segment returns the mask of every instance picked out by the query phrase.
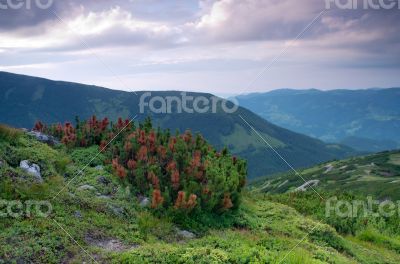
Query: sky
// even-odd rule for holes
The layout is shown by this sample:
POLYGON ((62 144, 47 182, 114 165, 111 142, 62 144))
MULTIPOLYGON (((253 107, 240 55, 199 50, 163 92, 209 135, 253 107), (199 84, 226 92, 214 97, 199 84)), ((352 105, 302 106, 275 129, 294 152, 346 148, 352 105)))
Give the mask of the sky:
MULTIPOLYGON (((306 89, 317 88, 322 90, 400 87, 400 3, 392 8, 363 8, 361 4, 351 9, 343 9, 344 0, 314 0, 96 0, 52 0, 21 0, 30 2, 30 6, 12 7, 18 0, 0 0, 0 71, 5 71, 54 79, 91 84, 122 90, 176 90, 209 92, 220 95, 228 95, 267 91, 282 88, 306 89)), ((365 0, 354 0, 360 3, 365 0)))

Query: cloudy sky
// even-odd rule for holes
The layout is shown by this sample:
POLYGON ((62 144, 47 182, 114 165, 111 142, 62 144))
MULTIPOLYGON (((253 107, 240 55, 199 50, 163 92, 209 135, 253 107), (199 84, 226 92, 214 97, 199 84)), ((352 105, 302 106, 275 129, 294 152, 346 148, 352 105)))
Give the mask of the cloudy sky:
POLYGON ((325 0, 116 0, 57 0, 47 9, 40 9, 35 2, 44 3, 48 1, 31 0, 31 7, 11 8, 9 3, 17 0, 0 0, 0 70, 49 78, 99 85, 115 89, 132 90, 181 90, 211 92, 221 95, 266 91, 279 88, 317 88, 321 89, 387 87, 400 87, 400 10, 397 6, 391 9, 363 9, 343 10, 332 4, 331 9, 327 10, 325 0))

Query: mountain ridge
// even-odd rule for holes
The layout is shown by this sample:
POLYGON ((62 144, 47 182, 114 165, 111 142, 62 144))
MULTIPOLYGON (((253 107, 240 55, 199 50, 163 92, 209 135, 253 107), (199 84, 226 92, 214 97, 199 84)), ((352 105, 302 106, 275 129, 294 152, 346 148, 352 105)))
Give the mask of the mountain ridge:
POLYGON ((282 127, 320 139, 326 142, 338 143, 349 137, 355 137, 360 140, 349 142, 351 147, 361 151, 367 150, 371 152, 400 148, 400 111, 398 105, 400 98, 400 88, 394 87, 392 88, 375 88, 356 90, 347 90, 341 89, 325 91, 313 89, 303 90, 286 89, 276 90, 269 92, 237 97, 240 105, 249 109, 265 119, 282 127), (387 140, 392 141, 391 147, 387 148, 387 140), (368 140, 373 142, 373 147, 369 148, 368 140), (365 141, 364 145, 360 146, 361 139, 365 141))
MULTIPOLYGON (((139 106, 139 98, 145 92, 132 92, 120 91, 88 85, 67 82, 53 81, 42 78, 29 77, 7 73, 0 73, 0 122, 19 127, 31 128, 38 119, 46 123, 55 123, 69 121, 74 121, 76 116, 86 119, 93 115, 100 117, 108 117, 115 121, 118 117, 131 118, 138 114, 138 120, 143 120, 147 115, 151 116, 155 125, 173 130, 178 129, 182 131, 190 129, 195 133, 199 132, 215 146, 220 149, 227 145, 235 155, 243 157, 249 161, 249 177, 254 177, 288 170, 287 165, 274 153, 265 144, 243 121, 239 115, 246 119, 263 137, 272 142, 282 156, 295 168, 309 166, 324 161, 344 157, 355 154, 353 150, 339 144, 327 144, 313 138, 281 128, 267 121, 241 106, 234 115, 223 112, 219 107, 217 113, 189 114, 191 113, 155 114, 149 111, 140 115, 139 106)), ((163 91, 151 93, 155 96, 179 96, 181 92, 174 92, 163 91)), ((203 96, 209 98, 211 94, 187 92, 188 96, 203 96)))

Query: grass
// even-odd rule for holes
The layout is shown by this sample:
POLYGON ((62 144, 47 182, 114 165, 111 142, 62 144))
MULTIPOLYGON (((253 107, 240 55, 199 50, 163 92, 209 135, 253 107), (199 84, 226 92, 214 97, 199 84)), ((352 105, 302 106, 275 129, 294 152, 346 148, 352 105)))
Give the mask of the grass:
POLYGON ((3 124, 0 124, 0 140, 7 141, 13 143, 18 140, 18 139, 22 134, 22 132, 21 131, 3 124))
MULTIPOLYGON (((253 130, 249 134, 243 127, 236 124, 234 127, 233 133, 227 136, 222 136, 222 142, 225 146, 233 143, 231 142, 235 142, 234 149, 235 152, 240 152, 244 151, 248 149, 250 145, 258 148, 260 145, 259 137, 253 130)), ((274 148, 281 148, 285 147, 285 144, 277 139, 270 136, 264 133, 261 133, 264 139, 268 141, 274 148)))
POLYGON ((390 163, 394 165, 399 165, 400 167, 400 154, 394 154, 390 156, 390 163))
POLYGON ((399 163, 400 151, 392 151, 390 152, 384 152, 376 154, 344 160, 329 162, 305 169, 300 171, 302 178, 292 173, 283 173, 270 177, 265 177, 257 179, 250 183, 250 188, 256 190, 263 189, 262 191, 269 194, 278 194, 292 191, 296 188, 304 184, 304 180, 319 180, 320 182, 317 188, 320 190, 326 190, 351 191, 363 195, 371 195, 381 199, 390 198, 394 200, 400 199, 400 193, 397 191, 400 187, 400 166, 395 164, 399 163), (333 170, 327 171, 327 166, 332 166, 333 170))
POLYGON ((372 228, 370 228, 360 232, 357 236, 357 238, 363 241, 370 242, 391 250, 395 251, 400 254, 400 242, 399 240, 395 238, 391 238, 372 228))
POLYGON ((313 264, 328 263, 400 263, 397 239, 387 240, 387 236, 378 236, 379 233, 359 233, 355 236, 344 236, 337 232, 332 226, 307 214, 302 208, 317 208, 318 200, 308 198, 299 200, 298 204, 285 205, 283 200, 272 200, 269 196, 256 192, 244 191, 240 208, 230 215, 211 215, 201 214, 188 217, 160 215, 148 209, 140 207, 136 196, 105 168, 103 169, 94 168, 97 162, 86 168, 82 176, 74 178, 77 172, 86 164, 85 153, 92 150, 78 150, 72 155, 62 147, 52 148, 20 134, 13 142, 9 141, 0 143, 0 159, 6 162, 0 169, 0 199, 25 201, 30 200, 50 200, 54 209, 48 218, 29 217, 13 218, 2 218, 0 222, 0 262, 23 263, 91 263, 91 259, 69 236, 73 237, 84 249, 100 263, 273 263, 309 263, 313 264), (44 183, 40 185, 32 183, 28 176, 17 167, 21 159, 28 159, 40 165, 43 169, 44 183), (119 251, 104 249, 88 240, 88 236, 115 240, 132 249, 119 251), (196 239, 183 239, 177 235, 176 228, 187 229, 196 234, 196 239), (87 184, 93 186, 96 190, 80 191, 79 187, 87 184), (73 178, 68 188, 53 200, 52 198, 73 178), (99 182, 100 176, 107 180, 107 184, 99 182), (108 198, 100 198, 100 194, 108 198), (64 233, 60 226, 69 234, 64 233))

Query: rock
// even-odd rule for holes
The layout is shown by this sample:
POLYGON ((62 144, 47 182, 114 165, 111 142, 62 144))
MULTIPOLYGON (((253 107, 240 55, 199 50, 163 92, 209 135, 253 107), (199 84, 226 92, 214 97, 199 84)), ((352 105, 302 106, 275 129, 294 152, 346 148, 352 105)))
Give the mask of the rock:
POLYGON ((72 198, 76 198, 76 195, 74 193, 68 192, 68 195, 72 198))
POLYGON ((3 167, 4 163, 4 162, 0 160, 0 168, 3 167))
POLYGON ((105 168, 101 165, 99 165, 95 167, 96 170, 100 170, 99 171, 104 169, 105 168))
POLYGON ((138 247, 138 245, 126 245, 121 241, 117 239, 113 238, 104 238, 98 237, 92 234, 89 234, 85 236, 85 241, 90 245, 98 247, 111 252, 120 252, 130 250, 138 247))
POLYGON ((24 160, 20 162, 20 168, 22 169, 31 175, 34 176, 36 182, 41 183, 43 183, 43 179, 41 175, 40 168, 37 164, 30 163, 28 160, 24 160))
POLYGON ((141 197, 143 198, 139 199, 139 203, 140 207, 145 208, 143 207, 148 207, 150 204, 150 199, 146 197, 141 197))
POLYGON ((334 168, 332 164, 329 164, 324 167, 326 169, 324 173, 325 174, 326 174, 332 171, 334 168))
POLYGON ((177 233, 176 231, 177 236, 178 236, 184 239, 193 239, 197 236, 195 234, 186 230, 183 230, 177 229, 177 233))
POLYGON ((103 195, 98 195, 97 197, 101 199, 111 199, 111 196, 103 195))
POLYGON ((125 215, 125 209, 114 205, 109 204, 108 207, 113 214, 117 216, 122 217, 125 215))
POLYGON ((309 181, 308 181, 299 187, 294 190, 297 191, 306 191, 308 188, 315 187, 319 184, 320 181, 318 180, 311 180, 309 181))
POLYGON ((47 144, 52 146, 57 145, 61 144, 60 143, 58 140, 53 137, 42 133, 37 131, 31 131, 26 134, 33 136, 34 137, 39 141, 47 144))
POLYGON ((279 188, 283 186, 288 183, 288 180, 285 180, 284 182, 280 184, 277 188, 279 188))
POLYGON ((111 183, 111 181, 105 177, 103 176, 101 176, 97 178, 97 182, 102 184, 107 185, 111 183))
POLYGON ((80 211, 75 211, 74 215, 76 218, 80 218, 81 220, 82 216, 82 215, 80 211))
POLYGON ((83 185, 79 187, 78 186, 77 190, 82 191, 95 191, 96 189, 96 188, 90 185, 83 185))

